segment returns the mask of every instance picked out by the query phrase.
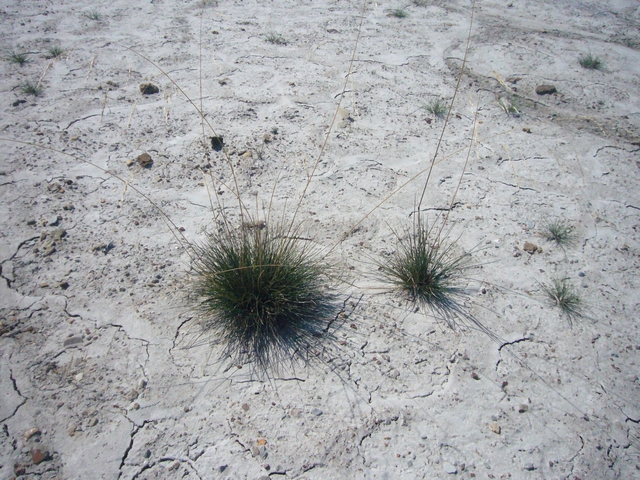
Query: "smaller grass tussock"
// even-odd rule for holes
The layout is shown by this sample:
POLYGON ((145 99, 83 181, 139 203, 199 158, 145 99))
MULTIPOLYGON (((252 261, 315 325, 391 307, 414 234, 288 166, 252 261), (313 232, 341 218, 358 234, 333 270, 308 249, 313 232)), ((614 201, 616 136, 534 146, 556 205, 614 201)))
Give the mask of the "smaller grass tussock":
POLYGON ((100 21, 102 19, 102 15, 99 10, 95 9, 91 9, 82 13, 82 16, 90 20, 96 21, 100 21))
POLYGON ((568 278, 553 278, 549 284, 541 284, 542 290, 549 298, 553 305, 559 307, 568 320, 571 325, 574 320, 583 317, 582 310, 583 305, 582 300, 575 287, 570 282, 568 278))
POLYGON ((412 3, 417 6, 422 7, 428 6, 431 2, 431 0, 412 0, 412 3))
POLYGON ((24 94, 28 95, 39 96, 42 92, 42 88, 39 84, 28 81, 27 81, 20 85, 20 89, 24 94))
POLYGON ((287 43, 285 39, 279 34, 275 33, 272 32, 265 35, 265 41, 272 44, 279 45, 286 45, 287 43))
POLYGON ((65 49, 59 46, 54 46, 50 48, 46 51, 45 58, 47 59, 51 59, 60 57, 65 53, 65 49))
POLYGON ((408 16, 407 12, 405 10, 401 9, 392 9, 387 12, 387 16, 389 16, 397 18, 404 18, 408 16))
POLYGON ((543 235, 546 240, 554 242, 559 246, 564 247, 572 246, 576 242, 575 227, 565 220, 552 220, 544 225, 543 235))
POLYGON ((514 97, 501 97, 498 102, 499 107, 509 116, 519 116, 521 112, 519 106, 518 100, 514 97))
POLYGON ((434 233, 433 229, 424 224, 419 215, 414 220, 412 230, 402 237, 396 234, 397 243, 395 252, 384 262, 379 264, 379 270, 382 274, 384 282, 389 285, 409 302, 417 307, 427 307, 438 317, 444 319, 451 328, 456 327, 456 319, 469 317, 461 303, 462 298, 466 296, 465 290, 462 285, 465 272, 470 266, 471 256, 467 253, 456 253, 456 242, 449 242, 442 238, 442 232, 434 233))
POLYGON ((586 69, 597 70, 601 70, 604 66, 603 62, 601 61, 599 57, 595 56, 590 53, 583 55, 579 58, 579 62, 582 67, 586 69))
POLYGON ((328 326, 338 312, 333 296, 327 293, 328 269, 318 258, 313 248, 294 231, 289 233, 282 227, 271 227, 262 222, 254 222, 238 230, 232 230, 228 227, 218 232, 210 233, 205 243, 197 248, 197 259, 195 263, 195 292, 205 331, 209 331, 224 347, 224 354, 236 364, 250 363, 261 373, 284 364, 304 360, 310 346, 328 335, 328 326))
POLYGON ((11 63, 14 63, 19 65, 22 66, 27 63, 28 63, 28 59, 26 53, 11 52, 5 59, 11 63))
POLYGON ((426 110, 433 115, 438 118, 442 118, 447 114, 448 110, 448 106, 444 100, 438 99, 433 101, 432 101, 425 106, 426 110))

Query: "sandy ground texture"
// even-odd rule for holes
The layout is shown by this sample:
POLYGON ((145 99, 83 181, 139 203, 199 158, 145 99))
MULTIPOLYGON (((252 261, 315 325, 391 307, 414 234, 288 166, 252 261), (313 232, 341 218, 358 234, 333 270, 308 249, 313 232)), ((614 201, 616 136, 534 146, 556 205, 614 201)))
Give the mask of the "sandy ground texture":
POLYGON ((639 284, 640 224, 640 8, 637 1, 477 0, 467 62, 422 206, 429 222, 443 222, 458 252, 472 252, 464 306, 484 328, 451 329, 429 312, 417 311, 383 288, 375 267, 397 248, 394 235, 408 229, 445 121, 427 110, 435 99, 452 100, 461 69, 472 13, 470 1, 369 2, 347 1, 170 1, 4 0, 1 5, 0 132, 0 321, 0 477, 53 479, 258 478, 411 478, 571 479, 640 478, 639 284), (332 344, 295 369, 282 368, 266 377, 220 360, 221 347, 201 332, 189 301, 191 259, 143 192, 195 243, 222 220, 206 189, 213 177, 227 219, 239 224, 230 169, 221 153, 213 149, 196 107, 201 107, 232 159, 242 199, 255 211, 270 203, 273 217, 290 217, 311 174, 312 178, 298 215, 305 231, 328 255, 341 277, 335 287, 344 305, 332 344), (583 315, 571 324, 540 287, 555 278, 567 278, 583 301, 583 315), (540 236, 546 222, 559 219, 576 227, 575 243, 562 248, 540 236), (578 60, 589 53, 603 61, 602 69, 583 69, 578 60), (312 172, 340 101, 340 109, 317 169, 312 172), (158 93, 140 93, 145 82, 158 86, 158 93), (536 94, 540 85, 555 86, 555 93, 536 94), (11 53, 25 53, 26 63, 11 61, 11 53), (60 57, 48 58, 56 45, 65 50, 60 57), (39 95, 24 93, 29 81, 39 95), (404 8, 404 19, 391 14, 404 8))

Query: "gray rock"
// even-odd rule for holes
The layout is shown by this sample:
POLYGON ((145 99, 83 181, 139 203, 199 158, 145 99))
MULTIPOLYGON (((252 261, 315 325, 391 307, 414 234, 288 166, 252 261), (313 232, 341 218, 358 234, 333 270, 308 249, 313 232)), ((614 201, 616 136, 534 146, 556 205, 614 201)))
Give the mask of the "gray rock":
POLYGON ((153 165, 153 161, 151 157, 148 153, 145 152, 138 156, 136 160, 139 165, 143 168, 149 168, 153 165))
POLYGON ((77 346, 82 344, 84 342, 83 341, 82 337, 76 336, 72 336, 74 337, 67 338, 64 342, 64 347, 68 348, 77 347, 77 346))
POLYGON ((156 94, 159 92, 159 88, 155 85, 150 83, 144 83, 140 84, 140 92, 144 95, 149 95, 156 94))
POLYGON ((528 471, 532 471, 536 469, 534 465, 532 463, 528 463, 524 465, 524 469, 528 471))
POLYGON ((310 413, 315 416, 320 416, 324 413, 319 409, 317 408, 313 408, 310 413))
POLYGON ((446 473, 451 474, 457 474, 457 468, 453 465, 447 462, 446 461, 443 465, 443 467, 446 473))
POLYGON ((58 241, 62 239, 62 238, 66 236, 67 232, 66 230, 62 228, 58 228, 50 232, 51 237, 54 241, 58 241))
POLYGON ((557 91, 556 87, 553 85, 548 85, 544 84, 546 85, 540 85, 536 87, 536 93, 539 95, 547 95, 556 93, 557 91))
POLYGON ((266 448, 264 445, 258 447, 258 450, 260 458, 264 460, 265 459, 268 457, 268 453, 266 448))

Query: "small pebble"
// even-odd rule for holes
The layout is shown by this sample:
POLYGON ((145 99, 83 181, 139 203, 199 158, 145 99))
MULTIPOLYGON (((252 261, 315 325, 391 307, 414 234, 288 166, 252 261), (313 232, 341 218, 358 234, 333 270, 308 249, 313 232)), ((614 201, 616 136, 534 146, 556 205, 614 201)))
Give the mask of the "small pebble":
POLYGON ((311 410, 311 414, 315 416, 320 416, 324 413, 320 410, 321 409, 315 408, 311 410))
POLYGON ((451 474, 457 474, 457 470, 455 466, 450 463, 446 462, 443 465, 443 467, 446 473, 451 474))
POLYGON ((34 436, 35 435, 42 433, 41 432, 38 428, 34 427, 26 431, 23 435, 24 439, 27 440, 34 436))
POLYGON ((501 427, 496 423, 490 423, 489 426, 492 432, 499 435, 500 433, 501 435, 501 427))
POLYGON ((142 154, 138 156, 136 160, 141 167, 144 168, 149 168, 153 165, 153 161, 151 157, 148 153, 142 153, 142 154))
POLYGON ((44 461, 49 459, 49 454, 47 451, 43 451, 39 449, 32 449, 30 453, 31 453, 31 457, 34 464, 39 464, 43 462, 44 461))
POLYGON ((528 411, 528 405, 524 404, 520 404, 518 410, 519 413, 524 413, 528 411))
POLYGON ((532 463, 528 463, 524 465, 524 469, 528 471, 531 471, 535 470, 535 466, 532 463))
POLYGON ((82 337, 78 336, 73 336, 71 337, 66 339, 63 344, 66 348, 76 347, 82 344, 84 342, 83 341, 82 337))
POLYGON ((155 85, 150 83, 143 83, 139 85, 140 91, 143 95, 150 95, 155 94, 159 92, 159 88, 155 85))

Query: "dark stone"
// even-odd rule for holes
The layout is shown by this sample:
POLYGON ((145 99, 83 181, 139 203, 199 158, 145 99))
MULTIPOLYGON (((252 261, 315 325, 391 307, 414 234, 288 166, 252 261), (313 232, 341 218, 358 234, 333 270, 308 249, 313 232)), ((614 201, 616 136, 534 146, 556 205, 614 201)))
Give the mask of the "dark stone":
POLYGON ((214 136, 216 137, 211 137, 211 141, 212 147, 214 151, 221 151, 223 147, 223 137, 219 136, 214 136))
POLYGON ((156 86, 150 83, 142 83, 140 86, 140 90, 143 95, 149 95, 156 94, 159 92, 159 88, 156 86))
POLYGON ((64 341, 64 346, 67 347, 75 347, 82 344, 84 342, 83 341, 82 337, 76 336, 68 338, 64 341))
POLYGON ((556 87, 553 85, 541 85, 536 87, 536 93, 539 95, 548 95, 556 93, 557 91, 556 87))
POLYGON ((17 476, 21 476, 25 474, 26 472, 26 467, 18 463, 17 462, 14 466, 14 474, 17 476))
POLYGON ((92 248, 92 251, 97 252, 101 252, 105 254, 106 255, 111 250, 116 247, 115 246, 112 241, 107 244, 100 244, 92 248))
POLYGON ((19 99, 12 103, 13 108, 14 107, 16 107, 27 102, 25 101, 27 100, 19 99))
POLYGON ((147 153, 142 153, 142 154, 138 156, 136 160, 139 165, 143 168, 149 168, 153 165, 153 161, 149 154, 147 153))

